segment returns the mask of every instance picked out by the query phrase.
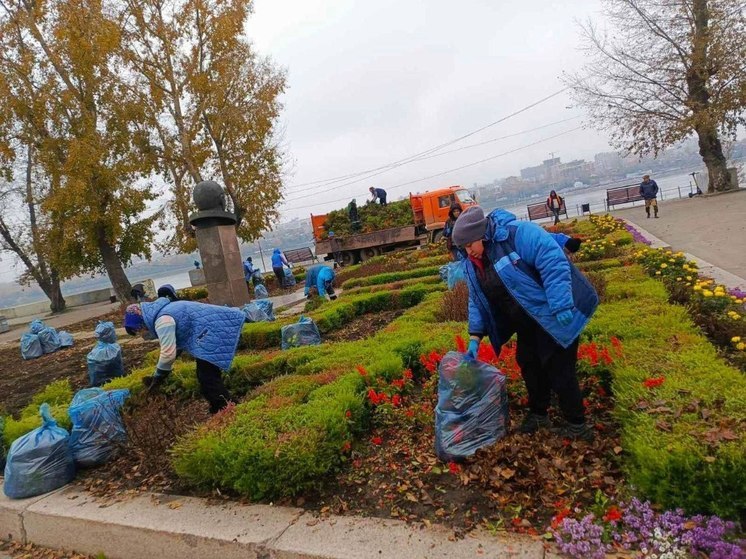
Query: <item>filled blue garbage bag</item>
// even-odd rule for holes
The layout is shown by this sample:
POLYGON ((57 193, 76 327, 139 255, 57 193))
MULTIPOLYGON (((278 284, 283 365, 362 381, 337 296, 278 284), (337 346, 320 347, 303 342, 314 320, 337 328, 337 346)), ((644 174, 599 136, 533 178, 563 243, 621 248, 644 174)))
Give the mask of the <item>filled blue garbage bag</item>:
POLYGON ((126 433, 120 410, 125 401, 130 395, 129 390, 115 390, 107 391, 100 388, 87 388, 76 393, 69 408, 69 414, 72 424, 72 428, 70 436, 70 445, 76 465, 82 467, 90 467, 103 464, 113 457, 126 441, 126 433))
POLYGON ((61 346, 61 342, 58 334, 55 328, 51 327, 46 327, 37 334, 42 347, 43 352, 46 354, 55 352, 59 350, 61 346))
POLYGON ((255 298, 260 299, 268 299, 269 295, 266 287, 262 284, 259 284, 254 287, 255 298))
POLYGON ((118 343, 109 343, 99 340, 92 350, 87 354, 87 362, 90 386, 95 387, 100 386, 113 379, 124 376, 124 371, 121 348, 118 343))
POLYGON ((448 279, 449 266, 447 264, 442 266, 439 269, 439 275, 441 280, 447 283, 448 279))
POLYGON ((40 408, 40 414, 42 418, 42 425, 14 441, 9 449, 4 472, 4 491, 7 497, 17 499, 33 497, 58 489, 73 480, 76 471, 67 431, 59 427, 53 418, 48 404, 44 403, 40 408))
POLYGON ((262 307, 259 306, 256 301, 244 305, 241 309, 246 316, 246 322, 252 323, 259 322, 265 322, 270 321, 269 317, 262 307))
POLYGON ((291 269, 290 268, 286 268, 284 269, 285 281, 285 286, 287 287, 291 287, 296 285, 296 280, 294 275, 291 269))
POLYGON ((58 334, 60 342, 62 348, 72 347, 74 344, 74 340, 73 335, 66 331, 59 331, 58 334))
POLYGON ((117 342, 117 336, 114 324, 110 321, 99 321, 94 331, 96 338, 101 341, 112 344, 117 342))
POLYGON ((27 333, 22 335, 21 340, 21 353, 24 360, 34 359, 43 356, 43 351, 42 346, 38 336, 35 334, 27 333))
POLYGON ((506 435, 508 424, 508 400, 505 377, 497 368, 457 352, 449 352, 442 358, 439 368, 438 401, 435 412, 435 448, 437 456, 445 462, 460 461, 473 454, 480 448, 491 445, 506 435))
POLYGON ((273 302, 268 299, 260 299, 253 302, 266 313, 270 321, 274 321, 275 317, 273 313, 273 302))
POLYGON ((44 322, 40 319, 35 319, 30 323, 29 327, 29 331, 33 334, 39 334, 46 326, 44 322))
POLYGON ((317 326, 311 318, 301 316, 300 320, 296 324, 287 325, 281 328, 282 344, 281 346, 283 350, 286 349, 310 345, 317 345, 321 343, 321 337, 317 326))

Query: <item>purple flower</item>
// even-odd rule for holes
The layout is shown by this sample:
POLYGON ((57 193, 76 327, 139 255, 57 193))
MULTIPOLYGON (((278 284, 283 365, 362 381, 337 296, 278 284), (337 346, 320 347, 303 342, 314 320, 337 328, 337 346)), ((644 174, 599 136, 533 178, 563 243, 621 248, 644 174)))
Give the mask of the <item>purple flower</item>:
POLYGON ((652 243, 639 232, 636 228, 629 224, 630 223, 625 222, 625 229, 632 234, 634 241, 640 243, 650 246, 652 243))
POLYGON ((570 518, 564 519, 557 530, 551 529, 561 551, 568 556, 575 558, 604 559, 610 547, 602 542, 603 527, 594 523, 595 515, 589 514, 580 521, 570 518))

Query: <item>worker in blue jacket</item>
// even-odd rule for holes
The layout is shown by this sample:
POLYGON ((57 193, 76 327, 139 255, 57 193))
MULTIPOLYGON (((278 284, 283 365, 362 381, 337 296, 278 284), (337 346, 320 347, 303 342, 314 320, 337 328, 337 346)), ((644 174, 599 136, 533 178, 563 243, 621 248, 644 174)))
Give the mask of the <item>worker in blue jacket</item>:
POLYGON ((387 194, 385 190, 380 188, 371 187, 369 188, 372 198, 371 200, 374 204, 377 200, 381 206, 387 206, 387 194))
POLYGON ((196 373, 202 394, 210 405, 210 412, 214 414, 233 401, 223 381, 222 372, 228 370, 234 357, 246 316, 240 309, 186 301, 171 302, 166 296, 151 302, 129 305, 125 311, 124 326, 129 335, 141 335, 146 339, 159 339, 160 353, 154 374, 143 379, 143 383, 151 390, 155 390, 170 374, 178 354, 183 350, 192 355, 196 362, 196 373))
POLYGON ((591 440, 594 432, 585 422, 585 414, 576 371, 578 338, 599 303, 597 294, 581 273, 570 263, 561 247, 561 239, 554 238, 537 224, 517 220, 510 212, 498 209, 486 216, 480 207, 474 206, 463 212, 454 225, 453 242, 461 247, 466 258, 465 272, 469 293, 469 354, 475 358, 481 338, 488 336, 496 354, 513 335, 517 333, 517 358, 527 390, 530 410, 518 430, 524 433, 532 433, 551 424, 547 414, 552 389, 556 394, 566 423, 553 430, 564 437, 591 440))
POLYGON ((279 287, 286 288, 285 273, 284 269, 286 266, 289 270, 291 266, 285 256, 279 248, 275 248, 271 257, 272 268, 278 282, 279 287))
POLYGON ((327 266, 319 264, 308 268, 306 272, 304 294, 309 300, 312 296, 310 290, 315 287, 321 297, 329 296, 330 300, 335 300, 337 297, 333 288, 333 283, 335 276, 333 269, 327 266))

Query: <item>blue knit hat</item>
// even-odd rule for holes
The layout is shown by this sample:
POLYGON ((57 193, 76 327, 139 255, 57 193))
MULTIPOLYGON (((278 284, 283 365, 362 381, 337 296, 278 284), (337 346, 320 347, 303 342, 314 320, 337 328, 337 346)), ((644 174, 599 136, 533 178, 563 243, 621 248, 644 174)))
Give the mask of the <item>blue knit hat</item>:
POLYGON ((136 304, 131 304, 126 309, 124 319, 124 327, 128 334, 132 335, 136 335, 139 330, 145 328, 145 324, 142 315, 140 305, 136 304))

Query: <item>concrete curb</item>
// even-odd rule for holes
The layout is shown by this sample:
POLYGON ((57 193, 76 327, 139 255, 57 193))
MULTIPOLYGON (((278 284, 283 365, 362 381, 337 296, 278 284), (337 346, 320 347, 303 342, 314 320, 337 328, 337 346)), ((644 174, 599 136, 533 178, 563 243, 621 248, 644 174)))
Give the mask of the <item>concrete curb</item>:
POLYGON ((454 540, 452 531, 442 526, 426 528, 394 520, 335 516, 321 518, 297 508, 229 503, 212 504, 204 499, 153 494, 145 494, 115 503, 104 503, 96 500, 80 488, 68 487, 47 495, 31 499, 12 501, 0 494, 0 537, 57 549, 65 549, 92 555, 103 553, 109 559, 139 559, 153 557, 168 559, 198 558, 203 559, 371 559, 375 558, 460 559, 472 558, 509 559, 546 559, 558 557, 552 552, 545 550, 543 542, 537 538, 508 534, 496 536, 477 531, 460 540, 454 540))
MULTIPOLYGON (((740 277, 698 257, 690 253, 684 253, 686 258, 697 263, 699 270, 702 275, 710 278, 729 289, 738 289, 746 291, 746 279, 740 277)), ((624 218, 619 218, 635 229, 642 235, 651 242, 651 248, 673 249, 671 245, 653 235, 635 223, 624 218)))

